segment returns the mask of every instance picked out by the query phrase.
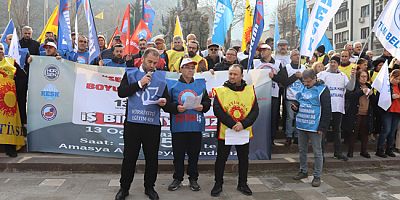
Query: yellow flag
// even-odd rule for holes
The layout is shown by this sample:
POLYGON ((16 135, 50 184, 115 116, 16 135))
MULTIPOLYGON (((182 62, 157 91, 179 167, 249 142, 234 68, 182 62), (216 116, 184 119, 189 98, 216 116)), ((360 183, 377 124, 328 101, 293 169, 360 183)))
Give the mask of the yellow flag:
POLYGON ((10 12, 11 5, 11 1, 13 0, 8 0, 8 12, 10 12))
POLYGON ((95 18, 100 19, 102 19, 103 21, 104 17, 104 11, 101 12, 95 16, 95 18))
POLYGON ((248 42, 249 42, 251 38, 252 25, 253 21, 253 16, 252 14, 250 5, 249 0, 246 0, 245 14, 244 21, 243 31, 242 40, 242 50, 243 52, 246 48, 247 41, 248 42))
POLYGON ((57 5, 56 8, 54 10, 41 34, 37 40, 38 41, 41 43, 44 43, 45 37, 46 32, 52 32, 56 35, 58 32, 58 12, 59 8, 57 5))
POLYGON ((176 23, 174 31, 174 37, 177 36, 181 36, 183 40, 183 36, 182 29, 180 23, 179 16, 176 16, 176 23))

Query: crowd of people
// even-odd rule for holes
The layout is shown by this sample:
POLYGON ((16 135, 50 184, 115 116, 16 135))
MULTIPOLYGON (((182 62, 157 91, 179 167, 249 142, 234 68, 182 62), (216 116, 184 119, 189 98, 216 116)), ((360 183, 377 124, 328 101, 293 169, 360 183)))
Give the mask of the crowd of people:
MULTIPOLYGON (((32 39, 32 27, 23 27, 20 47, 29 49, 24 68, 20 68, 16 62, 5 57, 13 35, 7 35, 6 45, 0 44, 0 74, 4 74, 4 68, 13 66, 16 70, 11 78, 15 80, 16 92, 23 130, 26 135, 26 96, 28 84, 29 65, 32 61, 31 55, 49 56, 84 64, 114 67, 125 67, 126 71, 118 89, 119 98, 128 98, 126 121, 124 125, 124 156, 121 172, 121 187, 115 199, 124 199, 129 193, 130 186, 133 180, 137 158, 142 146, 146 161, 146 168, 144 178, 145 193, 152 199, 160 198, 153 188, 157 177, 158 157, 158 144, 160 140, 160 108, 171 114, 171 129, 175 171, 173 175, 173 182, 168 186, 168 190, 173 191, 178 189, 183 181, 185 153, 188 155, 188 171, 190 187, 194 192, 199 190, 197 165, 201 142, 201 132, 205 130, 204 115, 212 106, 215 115, 218 119, 217 141, 217 157, 215 163, 215 184, 211 192, 211 196, 219 196, 222 191, 224 168, 232 145, 225 145, 225 134, 228 129, 239 131, 248 130, 251 138, 252 134, 251 126, 257 118, 259 110, 253 86, 247 85, 243 78, 243 72, 249 65, 251 69, 265 69, 265 75, 272 79, 271 96, 271 130, 271 144, 275 146, 281 124, 286 139, 285 146, 297 144, 299 149, 300 167, 299 173, 293 178, 297 180, 308 177, 307 160, 308 141, 311 141, 315 159, 312 186, 318 187, 321 182, 325 146, 329 137, 334 142, 334 158, 345 161, 353 157, 355 143, 359 138, 361 142, 360 157, 371 158, 367 148, 369 141, 375 139, 376 143, 375 155, 383 158, 397 156, 393 153, 400 150, 400 69, 400 62, 384 49, 382 56, 376 56, 370 51, 363 52, 362 43, 356 42, 347 45, 342 49, 325 53, 325 46, 319 46, 311 58, 302 58, 298 49, 289 50, 288 40, 273 41, 272 37, 258 45, 256 58, 250 65, 248 59, 250 44, 242 51, 238 45, 227 49, 211 42, 211 37, 207 42, 207 49, 201 50, 195 34, 189 34, 185 39, 180 36, 173 37, 172 47, 168 50, 164 37, 158 36, 149 41, 142 38, 139 42, 139 53, 134 55, 124 55, 124 46, 119 35, 113 37, 108 48, 105 36, 99 35, 98 40, 101 50, 100 56, 89 63, 88 38, 79 34, 77 44, 72 44, 75 50, 70 52, 57 50, 56 34, 47 32, 43 45, 32 39), (389 65, 390 76, 391 106, 386 111, 378 106, 379 92, 370 86, 386 61, 389 65), (227 70, 230 78, 220 87, 213 89, 213 104, 205 89, 205 82, 193 78, 195 72, 214 72, 227 70), (193 94, 203 94, 201 104, 193 109, 186 109, 183 105, 185 100, 181 94, 189 89, 193 94), (154 87, 158 87, 157 104, 144 105, 140 97, 150 83, 154 87), (171 89, 167 87, 165 77, 160 71, 181 72, 181 77, 171 89), (238 101, 245 111, 239 117, 228 111, 238 101), (343 152, 345 143, 347 147, 347 154, 343 152), (149 112, 154 113, 150 116, 142 116, 149 112), (273 49, 275 41, 278 48, 273 49)), ((247 196, 253 194, 247 183, 249 143, 242 145, 235 145, 238 153, 239 167, 239 177, 237 189, 247 196)), ((13 158, 17 156, 16 146, 0 141, 5 146, 6 154, 13 158)), ((74 32, 71 40, 76 41, 74 32)))

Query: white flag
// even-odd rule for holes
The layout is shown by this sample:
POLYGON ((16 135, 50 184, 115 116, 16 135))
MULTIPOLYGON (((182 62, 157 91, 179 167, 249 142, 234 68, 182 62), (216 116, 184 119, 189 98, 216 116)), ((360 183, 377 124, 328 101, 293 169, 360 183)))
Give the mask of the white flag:
POLYGON ((15 27, 14 29, 12 39, 9 48, 8 56, 14 58, 16 63, 21 66, 20 64, 20 60, 21 56, 19 50, 20 47, 19 42, 18 36, 15 27))
POLYGON ((392 100, 391 96, 390 87, 389 75, 388 66, 388 62, 387 60, 380 70, 376 78, 372 84, 372 87, 376 89, 376 90, 380 92, 378 103, 379 106, 386 111, 388 110, 391 105, 392 100))
POLYGON ((378 19, 375 23, 373 30, 376 36, 382 44, 384 48, 388 50, 392 55, 398 59, 400 59, 400 4, 400 0, 390 0, 385 7, 378 19))
POLYGON ((305 36, 302 42, 300 48, 301 46, 300 54, 311 58, 318 44, 321 40, 324 35, 329 23, 334 16, 338 10, 343 1, 344 0, 316 0, 307 24, 304 35, 305 36))

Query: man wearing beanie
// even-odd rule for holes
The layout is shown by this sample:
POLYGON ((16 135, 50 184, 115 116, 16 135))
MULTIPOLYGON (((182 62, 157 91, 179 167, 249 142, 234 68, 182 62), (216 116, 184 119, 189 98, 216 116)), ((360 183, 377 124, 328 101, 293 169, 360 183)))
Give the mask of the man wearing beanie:
MULTIPOLYGON (((330 91, 331 101, 332 116, 330 124, 333 128, 334 150, 334 158, 346 161, 349 159, 342 154, 341 147, 341 127, 342 117, 345 113, 345 96, 346 90, 350 91, 354 90, 355 82, 355 75, 356 71, 354 68, 351 72, 351 80, 349 81, 348 77, 342 72, 338 69, 340 61, 340 58, 337 56, 333 56, 330 60, 328 67, 328 69, 317 74, 318 79, 323 81, 330 91)), ((323 150, 324 148, 324 141, 323 143, 323 150)))

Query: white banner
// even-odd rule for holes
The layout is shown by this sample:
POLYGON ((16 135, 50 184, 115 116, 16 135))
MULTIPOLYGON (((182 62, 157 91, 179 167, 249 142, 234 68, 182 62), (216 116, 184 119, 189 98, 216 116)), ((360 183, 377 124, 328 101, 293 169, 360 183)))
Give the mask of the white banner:
POLYGON ((385 49, 389 51, 392 55, 398 59, 400 59, 400 39, 399 41, 400 35, 400 0, 390 0, 385 7, 377 21, 375 23, 373 30, 376 36, 382 44, 385 49))
POLYGON ((327 28, 331 20, 334 16, 338 10, 343 1, 344 0, 316 0, 307 24, 305 32, 305 36, 301 44, 301 49, 300 54, 305 56, 312 57, 313 54, 318 44, 324 35, 327 28))

